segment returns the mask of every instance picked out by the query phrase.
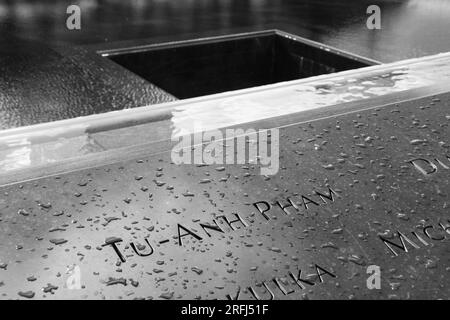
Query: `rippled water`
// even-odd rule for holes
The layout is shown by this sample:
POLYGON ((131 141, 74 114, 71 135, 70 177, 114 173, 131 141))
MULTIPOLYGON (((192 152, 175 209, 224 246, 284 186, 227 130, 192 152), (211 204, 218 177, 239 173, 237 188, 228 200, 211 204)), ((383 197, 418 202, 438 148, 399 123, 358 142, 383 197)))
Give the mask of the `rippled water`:
POLYGON ((94 59, 82 50, 71 47, 54 51, 45 45, 66 44, 92 45, 96 48, 107 46, 117 47, 133 45, 133 40, 146 39, 152 43, 275 28, 383 62, 388 62, 449 51, 450 43, 450 1, 442 0, 377 1, 381 8, 382 30, 368 30, 366 26, 366 8, 373 2, 368 0, 333 1, 315 0, 284 0, 272 1, 232 0, 190 1, 168 0, 151 1, 87 0, 79 2, 82 16, 80 31, 71 31, 66 28, 67 8, 73 1, 69 0, 53 1, 37 1, 29 0, 15 1, 0 1, 0 16, 2 52, 7 54, 1 60, 5 65, 0 77, 0 129, 5 129, 147 105, 172 100, 169 96, 149 87, 147 83, 125 79, 123 75, 110 78, 115 71, 94 59), (40 42, 12 47, 7 34, 40 42))
POLYGON ((0 20, 3 30, 28 38, 52 43, 65 42, 80 44, 90 44, 150 37, 152 41, 163 41, 181 38, 193 38, 209 34, 226 34, 256 29, 277 28, 287 31, 346 50, 385 62, 432 54, 449 50, 450 38, 450 2, 445 0, 413 0, 395 1, 391 0, 377 1, 382 10, 382 30, 372 31, 366 28, 366 8, 374 2, 367 0, 334 1, 326 0, 293 0, 263 1, 241 0, 181 1, 177 0, 149 1, 92 0, 79 2, 82 10, 82 29, 78 31, 70 31, 65 27, 66 7, 74 2, 70 0, 48 1, 22 0, 24 1, 0 1, 0 20))

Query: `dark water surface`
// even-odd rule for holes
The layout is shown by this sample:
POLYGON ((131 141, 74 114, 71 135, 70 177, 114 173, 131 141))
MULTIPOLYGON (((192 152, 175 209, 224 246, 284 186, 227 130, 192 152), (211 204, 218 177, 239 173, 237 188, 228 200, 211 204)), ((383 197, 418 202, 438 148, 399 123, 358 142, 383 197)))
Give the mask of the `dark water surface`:
POLYGON ((66 28, 66 7, 75 2, 71 0, 45 1, 21 0, 0 0, 0 17, 1 29, 22 37, 51 43, 62 42, 77 44, 93 44, 142 38, 151 38, 152 42, 199 37, 205 35, 227 34, 237 32, 270 28, 278 28, 304 37, 385 62, 427 55, 450 50, 450 0, 385 0, 381 1, 365 0, 210 0, 160 0, 156 1, 136 0, 132 1, 112 0, 75 1, 81 6, 82 28, 78 31, 71 31, 66 28), (366 26, 366 9, 371 3, 381 6, 382 30, 368 30, 366 26))

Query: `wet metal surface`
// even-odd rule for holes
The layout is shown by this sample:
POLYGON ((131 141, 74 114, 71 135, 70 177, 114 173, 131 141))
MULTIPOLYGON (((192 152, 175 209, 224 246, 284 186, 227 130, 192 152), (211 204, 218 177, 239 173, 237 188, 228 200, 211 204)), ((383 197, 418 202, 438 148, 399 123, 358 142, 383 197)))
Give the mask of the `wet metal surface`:
POLYGON ((280 171, 272 177, 261 176, 257 165, 196 166, 171 164, 170 151, 153 155, 154 150, 147 150, 149 155, 118 163, 7 186, 0 189, 0 294, 2 298, 90 298, 209 299, 213 298, 340 299, 418 299, 449 298, 449 239, 450 235, 449 196, 449 107, 450 93, 348 114, 284 126, 280 131, 280 171), (381 289, 369 290, 366 285, 368 265, 381 266, 381 289))
POLYGON ((350 72, 348 76, 337 74, 326 79, 316 79, 312 78, 308 81, 297 83, 293 82, 272 90, 260 90, 244 95, 237 94, 221 101, 212 109, 208 102, 200 102, 188 108, 177 108, 173 115, 174 131, 176 135, 192 132, 194 126, 199 130, 208 130, 213 128, 269 118, 322 107, 357 101, 363 101, 371 98, 396 94, 409 90, 424 87, 441 85, 445 86, 450 76, 449 54, 442 54, 426 59, 408 62, 397 66, 376 67, 350 72))

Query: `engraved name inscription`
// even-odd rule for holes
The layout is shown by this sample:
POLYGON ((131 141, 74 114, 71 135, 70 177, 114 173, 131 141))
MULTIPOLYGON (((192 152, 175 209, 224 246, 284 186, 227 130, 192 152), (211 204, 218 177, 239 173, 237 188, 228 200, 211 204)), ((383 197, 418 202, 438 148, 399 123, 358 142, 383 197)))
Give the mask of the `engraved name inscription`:
POLYGON ((258 211, 266 220, 270 220, 269 211, 278 209, 278 210, 287 215, 294 214, 304 214, 308 210, 315 207, 316 208, 322 205, 325 205, 335 201, 335 197, 338 197, 335 191, 328 186, 328 192, 323 192, 315 191, 313 196, 300 195, 288 197, 284 200, 277 200, 272 204, 266 201, 260 201, 253 204, 258 211))
MULTIPOLYGON (((169 237, 156 242, 160 245, 170 244, 170 238, 175 238, 177 246, 183 246, 184 238, 189 237, 199 241, 203 241, 204 237, 212 237, 214 233, 224 234, 226 231, 222 226, 228 226, 228 232, 232 232, 242 227, 247 228, 252 224, 248 221, 254 221, 249 219, 245 219, 238 213, 233 213, 230 215, 221 215, 208 222, 199 222, 195 225, 200 228, 202 232, 196 232, 184 225, 177 223, 176 228, 177 232, 175 236, 169 237)), ((301 208, 307 210, 312 206, 318 207, 335 201, 336 192, 329 187, 327 192, 314 191, 314 196, 299 195, 301 196, 287 198, 287 203, 282 203, 280 199, 275 202, 278 208, 286 214, 290 214, 287 208, 292 207, 299 213, 301 208)), ((139 246, 130 241, 129 245, 136 255, 143 257, 151 256, 155 251, 154 245, 150 242, 148 238, 144 238, 146 246, 139 246)), ((126 260, 124 254, 118 245, 124 240, 114 236, 106 239, 102 245, 103 247, 110 246, 114 251, 123 264, 126 260)), ((270 220, 267 213, 273 206, 266 201, 259 201, 252 204, 261 214, 265 220, 270 220), (265 204, 265 208, 260 206, 265 204)))
MULTIPOLYGON (((228 294, 225 297, 230 300, 237 300, 241 298, 242 292, 249 293, 251 297, 257 300, 265 300, 263 299, 274 300, 278 296, 286 296, 298 292, 301 290, 305 290, 311 287, 325 282, 326 277, 337 278, 337 276, 331 272, 315 263, 313 273, 304 278, 302 275, 302 270, 298 269, 294 273, 290 271, 288 272, 287 277, 275 277, 270 280, 266 280, 249 287, 243 290, 239 287, 234 295, 228 294), (262 289, 257 289, 258 286, 262 289)), ((247 297, 243 297, 243 299, 247 299, 247 297)))
POLYGON ((441 222, 438 223, 438 226, 428 225, 419 229, 422 232, 412 231, 411 236, 407 236, 403 233, 397 230, 397 236, 389 239, 385 236, 379 235, 380 240, 384 243, 391 253, 395 256, 399 255, 398 251, 408 252, 408 246, 415 249, 419 249, 424 246, 428 246, 430 243, 430 241, 442 241, 449 238, 448 235, 450 235, 450 219, 448 219, 446 225, 441 222))
POLYGON ((432 159, 420 158, 416 158, 412 160, 408 161, 417 171, 426 176, 432 175, 443 169, 445 170, 449 170, 450 168, 450 156, 446 154, 446 160, 437 158, 432 159))

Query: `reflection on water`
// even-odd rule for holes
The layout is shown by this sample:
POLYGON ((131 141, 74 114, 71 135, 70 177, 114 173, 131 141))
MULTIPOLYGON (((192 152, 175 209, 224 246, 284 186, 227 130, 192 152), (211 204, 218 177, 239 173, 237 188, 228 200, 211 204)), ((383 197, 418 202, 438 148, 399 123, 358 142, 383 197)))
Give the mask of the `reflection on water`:
POLYGON ((190 0, 186 1, 174 0, 136 0, 132 1, 112 0, 85 0, 77 1, 82 10, 82 31, 70 31, 65 28, 66 7, 74 2, 70 0, 47 1, 29 0, 2 0, 0 4, 0 21, 3 30, 28 38, 54 43, 63 42, 86 44, 141 38, 152 38, 152 41, 163 41, 184 38, 191 38, 213 34, 226 34, 248 30, 277 28, 381 61, 391 61, 448 51, 450 42, 450 2, 446 0, 415 0, 395 1, 391 0, 377 1, 382 10, 382 30, 367 30, 366 25, 366 8, 374 1, 362 0, 334 1, 330 0, 279 0, 267 1, 245 0, 190 0))

